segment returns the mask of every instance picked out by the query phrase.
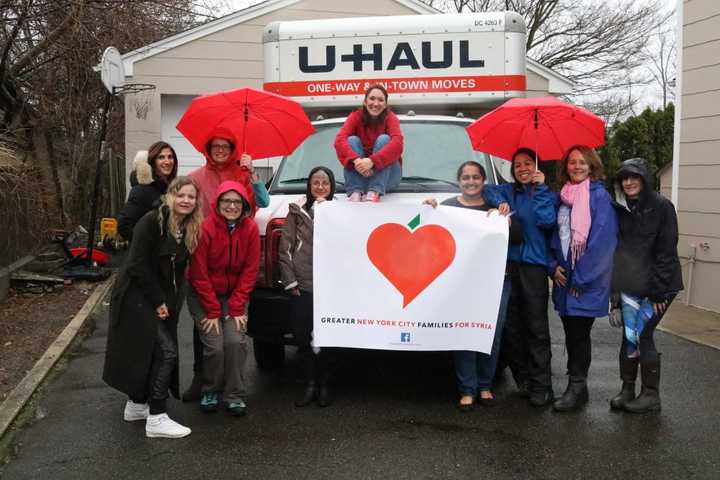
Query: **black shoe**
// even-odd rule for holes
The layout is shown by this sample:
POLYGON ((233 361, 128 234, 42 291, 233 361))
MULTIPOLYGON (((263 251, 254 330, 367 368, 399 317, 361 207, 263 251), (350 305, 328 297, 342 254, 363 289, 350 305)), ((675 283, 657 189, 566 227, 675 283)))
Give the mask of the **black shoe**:
POLYGON ((303 396, 294 403, 296 407, 304 407, 311 404, 317 398, 318 392, 316 382, 312 381, 308 382, 304 391, 303 396))
POLYGON ((317 397, 319 407, 327 407, 331 405, 333 401, 332 393, 326 381, 320 385, 317 397))
POLYGON ((529 398, 529 402, 532 406, 537 407, 543 407, 549 404, 553 401, 554 397, 552 389, 548 388, 549 389, 535 390, 531 391, 529 398))
POLYGON ((577 377, 571 378, 569 380, 567 388, 561 397, 554 402, 552 407, 555 412, 562 412, 576 410, 588 402, 588 392, 585 378, 577 377))
POLYGON ((530 398, 531 394, 530 387, 530 385, 528 381, 522 381, 517 384, 518 394, 521 398, 530 398))
POLYGON ((641 373, 642 385, 641 392, 636 399, 627 402, 624 406, 624 410, 633 413, 646 413, 661 410, 661 404, 659 394, 660 368, 660 357, 658 353, 654 358, 641 359, 641 373))
POLYGON ((614 397, 610 401, 610 405, 611 409, 616 410, 623 410, 626 404, 631 401, 635 399, 635 382, 623 382, 621 391, 614 397))
POLYGON ((201 375, 197 374, 198 375, 194 375, 191 385, 184 391, 181 397, 182 402, 196 402, 201 400, 201 375))
POLYGON ((626 404, 635 398, 635 384, 637 376, 639 361, 638 357, 629 358, 621 350, 619 359, 620 375, 623 382, 621 392, 610 400, 610 407, 615 410, 622 410, 626 404))

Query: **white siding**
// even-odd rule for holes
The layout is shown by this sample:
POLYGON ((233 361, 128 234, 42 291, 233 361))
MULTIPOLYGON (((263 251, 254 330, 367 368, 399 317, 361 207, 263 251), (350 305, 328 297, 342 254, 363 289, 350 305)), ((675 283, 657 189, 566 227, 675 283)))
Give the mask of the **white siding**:
MULTIPOLYGON (((681 128, 680 165, 678 192, 678 209, 680 236, 678 250, 685 264, 693 254, 697 260, 693 269, 692 288, 689 297, 689 303, 720 312, 720 298, 717 294, 717 286, 720 282, 720 3, 716 0, 693 0, 684 2, 682 121, 681 128)), ((669 169, 661 177, 662 192, 668 194, 671 182, 669 169)), ((689 267, 685 265, 683 269, 685 281, 688 286, 689 267)))

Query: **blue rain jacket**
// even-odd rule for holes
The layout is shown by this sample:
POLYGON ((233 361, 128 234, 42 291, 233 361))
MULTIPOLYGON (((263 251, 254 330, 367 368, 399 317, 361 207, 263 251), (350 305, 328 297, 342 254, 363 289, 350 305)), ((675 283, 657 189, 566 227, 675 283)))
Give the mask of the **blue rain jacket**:
POLYGON ((509 183, 500 185, 486 185, 483 189, 483 197, 490 206, 495 207, 506 201, 514 213, 512 221, 518 221, 523 225, 524 234, 522 243, 509 246, 508 255, 508 261, 539 265, 548 267, 550 254, 549 249, 550 236, 556 224, 556 215, 557 195, 550 190, 546 185, 534 185, 526 187, 518 183, 509 183))
POLYGON ((617 243, 617 235, 618 231, 616 214, 611 199, 601 181, 591 181, 590 189, 591 226, 585 252, 578 260, 573 270, 571 266, 571 256, 562 251, 558 226, 554 230, 551 243, 552 257, 550 265, 551 277, 557 264, 565 269, 569 287, 577 290, 580 294, 577 298, 571 295, 568 288, 564 288, 554 283, 552 296, 555 309, 559 315, 598 317, 607 316, 608 310, 614 253, 617 243))

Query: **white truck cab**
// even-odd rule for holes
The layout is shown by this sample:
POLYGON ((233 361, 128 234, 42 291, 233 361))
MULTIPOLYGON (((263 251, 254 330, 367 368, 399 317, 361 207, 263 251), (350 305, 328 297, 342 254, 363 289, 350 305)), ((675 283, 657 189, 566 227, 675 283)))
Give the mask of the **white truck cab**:
POLYGON ((458 193, 456 175, 458 166, 464 161, 474 160, 485 166, 489 184, 498 182, 493 157, 472 149, 465 128, 478 116, 508 99, 525 95, 525 25, 522 17, 512 12, 470 14, 395 16, 280 22, 271 23, 264 29, 265 89, 294 99, 301 103, 311 117, 318 115, 327 118, 313 122, 316 132, 281 162, 269 186, 270 206, 257 211, 256 218, 262 238, 263 253, 260 276, 250 302, 249 333, 253 336, 257 363, 260 368, 272 368, 284 359, 283 344, 293 344, 288 299, 279 280, 277 258, 280 233, 290 203, 305 193, 308 172, 315 166, 326 166, 334 172, 336 180, 336 200, 345 201, 343 166, 338 161, 334 147, 335 137, 350 112, 361 106, 366 88, 373 83, 382 83, 389 92, 389 108, 398 113, 403 133, 402 180, 398 188, 382 197, 382 203, 420 203, 429 196, 441 200, 458 193))

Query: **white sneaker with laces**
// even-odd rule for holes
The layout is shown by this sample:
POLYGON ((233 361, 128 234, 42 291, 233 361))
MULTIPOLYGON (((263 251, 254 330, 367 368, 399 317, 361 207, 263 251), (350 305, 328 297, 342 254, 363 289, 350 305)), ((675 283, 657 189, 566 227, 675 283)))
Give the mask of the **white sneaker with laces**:
POLYGON ((148 415, 146 422, 146 436, 150 438, 181 438, 191 434, 191 429, 184 426, 170 419, 166 413, 155 415, 148 415))
POLYGON ((130 400, 128 400, 125 406, 124 413, 124 420, 129 422, 142 420, 146 420, 149 414, 149 405, 147 404, 136 403, 130 400))

